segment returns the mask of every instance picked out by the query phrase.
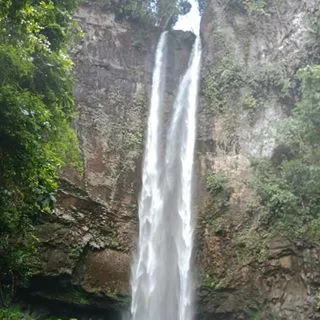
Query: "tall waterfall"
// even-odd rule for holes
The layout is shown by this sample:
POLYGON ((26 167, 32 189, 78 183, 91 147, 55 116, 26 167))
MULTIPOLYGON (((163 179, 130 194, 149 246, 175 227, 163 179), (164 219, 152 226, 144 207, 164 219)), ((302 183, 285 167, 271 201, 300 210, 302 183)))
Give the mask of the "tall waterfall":
POLYGON ((167 32, 161 35, 157 48, 153 76, 152 92, 143 170, 143 182, 139 205, 139 217, 140 221, 138 251, 132 270, 132 299, 131 312, 133 320, 191 320, 193 316, 192 309, 192 281, 191 262, 193 235, 192 186, 195 138, 196 134, 196 113, 201 51, 201 43, 199 35, 195 41, 187 70, 180 83, 176 99, 173 106, 173 110, 169 128, 164 128, 162 103, 165 84, 166 52, 167 32), (161 141, 164 131, 167 135, 166 142, 161 141))

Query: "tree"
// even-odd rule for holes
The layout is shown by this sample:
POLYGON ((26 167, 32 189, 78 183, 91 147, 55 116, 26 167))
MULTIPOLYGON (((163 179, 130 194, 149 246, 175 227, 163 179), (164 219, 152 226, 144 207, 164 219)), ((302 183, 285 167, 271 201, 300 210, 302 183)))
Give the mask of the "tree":
POLYGON ((28 264, 35 253, 36 240, 33 234, 34 225, 41 213, 50 213, 53 209, 57 184, 58 168, 67 161, 79 166, 79 153, 76 134, 70 126, 73 119, 74 105, 72 93, 72 62, 67 53, 70 36, 74 27, 73 13, 79 4, 78 0, 0 0, 0 62, 1 66, 0 87, 0 223, 0 303, 6 304, 14 292, 15 286, 27 278, 32 270, 28 264))
POLYGON ((191 5, 188 1, 176 0, 178 1, 166 0, 159 0, 157 3, 157 21, 158 25, 164 29, 167 29, 173 26, 177 22, 178 18, 178 16, 182 14, 182 15, 186 14, 190 11, 191 7, 191 5))
POLYGON ((191 7, 190 2, 183 0, 96 0, 99 4, 108 10, 114 11, 118 19, 124 19, 137 21, 141 22, 141 21, 160 26, 163 29, 170 29, 176 22, 179 15, 188 13, 191 7))

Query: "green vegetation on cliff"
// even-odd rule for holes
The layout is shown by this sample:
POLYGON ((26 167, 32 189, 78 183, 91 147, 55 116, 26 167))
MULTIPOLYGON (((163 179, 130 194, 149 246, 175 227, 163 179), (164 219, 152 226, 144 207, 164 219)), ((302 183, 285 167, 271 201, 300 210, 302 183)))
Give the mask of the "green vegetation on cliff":
POLYGON ((320 11, 318 10, 311 16, 309 32, 305 55, 302 59, 302 65, 286 82, 295 84, 298 97, 298 101, 290 113, 290 117, 277 123, 277 133, 276 137, 278 146, 274 151, 271 159, 262 159, 253 162, 256 176, 254 184, 264 216, 263 223, 276 229, 293 239, 302 238, 311 241, 320 242, 320 152, 319 147, 320 141, 320 32, 320 11))
POLYGON ((257 177, 255 182, 255 186, 259 197, 260 203, 266 211, 264 223, 274 225, 291 237, 302 237, 316 241, 320 241, 320 152, 319 148, 320 138, 320 65, 312 65, 299 70, 297 75, 301 83, 301 99, 292 111, 292 115, 287 119, 280 122, 278 126, 278 139, 279 147, 275 150, 271 160, 264 159, 255 164, 257 177))
POLYGON ((17 286, 23 283, 33 271, 28 264, 34 259, 37 241, 33 234, 34 225, 41 213, 50 213, 54 208, 58 169, 65 163, 80 166, 79 150, 75 131, 71 128, 74 112, 74 103, 72 93, 72 63, 67 53, 70 38, 76 27, 73 18, 73 13, 79 4, 77 0, 56 1, 52 0, 35 1, 27 0, 16 1, 10 0, 0 0, 0 62, 1 66, 0 83, 0 184, 0 305, 8 304, 17 286))
MULTIPOLYGON (((117 18, 121 19, 147 23, 153 25, 157 25, 164 29, 170 28, 177 22, 178 16, 188 13, 192 5, 188 1, 184 0, 128 0, 124 1, 112 0, 96 0, 97 3, 105 9, 110 10, 115 12, 117 18)), ((199 0, 199 8, 203 10, 205 5, 203 1, 199 0)))
POLYGON ((20 319, 29 320, 34 320, 34 318, 30 316, 24 314, 19 308, 15 307, 10 307, 12 308, 1 309, 0 307, 0 319, 3 320, 22 320, 20 319))
MULTIPOLYGON (((290 12, 286 5, 281 6, 277 1, 260 1, 260 9, 250 6, 259 2, 240 0, 226 1, 224 6, 227 23, 239 25, 241 32, 233 34, 222 23, 223 29, 217 20, 213 19, 210 38, 215 49, 207 66, 204 70, 204 80, 201 88, 206 112, 215 116, 216 133, 216 149, 235 158, 239 155, 246 156, 253 150, 245 146, 243 130, 252 134, 256 129, 259 137, 263 136, 263 125, 256 120, 264 119, 268 123, 267 136, 275 139, 276 147, 271 156, 259 159, 252 157, 250 174, 242 175, 230 165, 224 168, 221 164, 223 160, 217 159, 222 170, 207 176, 207 189, 212 196, 204 208, 205 225, 210 227, 213 233, 227 246, 234 247, 236 259, 230 264, 227 272, 211 271, 208 267, 203 276, 203 283, 215 284, 232 277, 232 270, 254 262, 264 262, 269 253, 271 239, 281 236, 296 242, 299 238, 305 240, 299 243, 320 244, 320 151, 320 10, 315 10, 304 17, 308 32, 303 35, 298 52, 290 58, 274 59, 271 63, 257 60, 253 55, 256 34, 263 34, 270 28, 270 22, 274 20, 278 8, 290 12), (230 202, 227 198, 221 203, 221 194, 216 190, 223 190, 225 183, 218 177, 229 171, 235 171, 246 193, 234 182, 235 190, 230 202), (275 105, 280 115, 268 119, 264 118, 267 111, 272 110, 275 105), (236 217, 236 229, 230 222, 232 214, 236 217), (234 200, 241 194, 241 208, 234 200), (232 41, 235 34, 237 42, 235 47, 232 41), (240 21, 234 20, 235 14, 240 21), (241 219, 238 223, 237 214, 241 219)), ((247 165, 246 163, 234 161, 238 165, 247 165)), ((263 139, 254 142, 265 143, 263 139)), ((270 37, 267 41, 272 42, 274 38, 270 37)), ((252 155, 257 154, 254 148, 252 155)))
MULTIPOLYGON (((42 315, 41 317, 35 316, 30 315, 22 311, 19 307, 15 306, 8 308, 0 308, 0 320, 49 320, 63 320, 59 317, 45 317, 45 319, 42 315)), ((69 320, 77 320, 76 318, 72 318, 69 320)))

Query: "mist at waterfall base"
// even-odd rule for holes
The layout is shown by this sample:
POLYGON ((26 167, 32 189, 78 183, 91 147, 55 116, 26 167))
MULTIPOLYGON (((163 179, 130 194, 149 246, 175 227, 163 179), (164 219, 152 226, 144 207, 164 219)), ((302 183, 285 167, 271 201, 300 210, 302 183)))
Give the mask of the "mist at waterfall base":
POLYGON ((153 80, 144 158, 141 194, 139 204, 139 232, 138 251, 132 267, 132 293, 131 316, 133 320, 191 320, 193 316, 192 303, 193 299, 192 266, 191 262, 194 224, 192 205, 192 191, 194 152, 196 129, 196 117, 198 86, 201 54, 201 45, 200 36, 196 36, 188 67, 180 83, 169 121, 169 126, 165 124, 163 117, 164 109, 163 105, 166 74, 167 32, 163 32, 159 40, 156 52, 153 80))

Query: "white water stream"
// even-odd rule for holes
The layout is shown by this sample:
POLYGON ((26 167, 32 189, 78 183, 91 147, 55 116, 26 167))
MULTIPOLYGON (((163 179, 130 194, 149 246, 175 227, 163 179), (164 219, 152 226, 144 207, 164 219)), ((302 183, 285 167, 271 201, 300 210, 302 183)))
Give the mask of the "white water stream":
POLYGON ((192 206, 192 193, 194 150, 196 134, 196 118, 197 100, 201 53, 201 43, 199 35, 195 41, 188 68, 180 83, 171 118, 169 128, 164 128, 162 100, 164 95, 166 60, 167 32, 161 35, 157 48, 153 78, 152 92, 143 169, 143 182, 139 205, 139 218, 140 222, 139 233, 138 252, 132 267, 132 297, 131 314, 133 320, 191 320, 193 316, 192 307, 192 253, 194 222, 192 206), (162 139, 164 131, 168 135, 164 147, 162 139))

